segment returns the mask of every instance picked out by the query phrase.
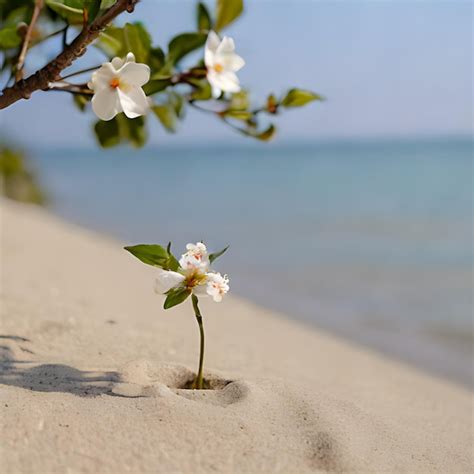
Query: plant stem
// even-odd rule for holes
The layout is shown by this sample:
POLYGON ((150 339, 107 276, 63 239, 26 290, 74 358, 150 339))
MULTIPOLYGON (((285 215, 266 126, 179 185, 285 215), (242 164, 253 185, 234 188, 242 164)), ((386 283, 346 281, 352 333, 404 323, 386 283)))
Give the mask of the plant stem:
POLYGON ((79 75, 89 72, 94 71, 101 67, 101 65, 97 65, 95 66, 81 70, 74 72, 71 73, 61 77, 61 81, 62 80, 73 77, 79 75))
POLYGON ((198 324, 200 332, 200 349, 199 366, 197 375, 192 386, 195 389, 199 390, 203 389, 203 372, 204 350, 205 345, 204 336, 204 330, 202 320, 202 316, 199 309, 198 304, 198 299, 193 293, 192 298, 192 302, 195 314, 198 324))
POLYGON ((34 11, 29 25, 26 32, 18 59, 15 77, 15 79, 18 83, 23 77, 23 69, 26 56, 29 44, 33 30, 40 14, 42 7, 43 9, 44 0, 35 0, 34 11))
POLYGON ((67 82, 55 82, 50 84, 48 90, 53 91, 61 91, 68 92, 73 94, 88 95, 92 95, 95 93, 87 87, 87 84, 71 84, 67 82))

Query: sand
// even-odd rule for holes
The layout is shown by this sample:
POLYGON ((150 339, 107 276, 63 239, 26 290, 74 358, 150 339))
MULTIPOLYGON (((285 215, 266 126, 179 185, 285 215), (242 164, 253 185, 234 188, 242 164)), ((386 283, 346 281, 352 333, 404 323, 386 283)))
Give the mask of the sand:
POLYGON ((207 338, 206 373, 216 390, 194 391, 180 389, 196 368, 199 341, 197 326, 188 303, 166 312, 161 309, 162 299, 153 292, 154 268, 147 267, 122 250, 118 242, 59 220, 40 208, 1 201, 1 211, 0 434, 0 464, 4 473, 205 473, 298 473, 328 471, 363 472, 472 472, 472 395, 467 389, 434 378, 372 352, 232 296, 219 305, 207 300, 201 303, 207 338))

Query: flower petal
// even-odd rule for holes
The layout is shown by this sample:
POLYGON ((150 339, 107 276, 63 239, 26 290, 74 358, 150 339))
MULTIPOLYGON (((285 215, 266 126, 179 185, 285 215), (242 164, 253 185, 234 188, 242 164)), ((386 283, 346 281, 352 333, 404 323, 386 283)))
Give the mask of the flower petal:
POLYGON ((229 280, 226 274, 223 276, 219 273, 210 272, 206 274, 207 280, 207 284, 206 291, 208 295, 212 297, 215 302, 219 302, 222 301, 222 297, 229 291, 229 280))
POLYGON ((127 85, 128 84, 141 87, 149 81, 150 77, 150 68, 148 65, 139 63, 131 62, 127 62, 123 67, 120 72, 120 79, 124 81, 127 85))
POLYGON ((106 62, 97 70, 91 75, 91 79, 88 84, 88 87, 96 92, 100 90, 105 89, 110 87, 110 82, 116 74, 116 72, 111 62, 106 62))
POLYGON ((202 285, 195 286, 193 289, 193 293, 198 296, 201 297, 207 297, 208 295, 207 290, 207 286, 206 284, 202 284, 202 285))
POLYGON ((131 52, 129 52, 126 57, 124 62, 127 63, 131 62, 135 62, 135 55, 131 52))
POLYGON ((124 62, 120 57, 116 57, 111 60, 111 62, 112 66, 117 70, 121 68, 123 66, 124 62))
POLYGON ((235 50, 235 46, 234 41, 233 39, 226 36, 225 36, 220 43, 216 51, 217 54, 224 54, 233 53, 235 50))
MULTIPOLYGON (((217 99, 221 96, 222 92, 220 88, 213 86, 212 87, 212 91, 211 91, 213 99, 217 99)), ((212 85, 211 81, 209 79, 209 81, 211 84, 212 85)))
POLYGON ((135 118, 142 115, 146 114, 149 108, 149 103, 146 96, 144 92, 140 87, 135 86, 131 86, 125 91, 119 88, 117 89, 120 102, 122 108, 125 114, 129 118, 135 118))
POLYGON ((218 36, 214 31, 210 31, 207 38, 205 46, 205 63, 207 67, 212 67, 213 63, 214 56, 220 43, 220 40, 218 36))
POLYGON ((155 284, 155 292, 160 294, 164 294, 170 290, 177 287, 183 282, 185 277, 179 273, 172 271, 170 271, 159 269, 159 273, 156 279, 155 284))
POLYGON ((119 97, 116 91, 109 87, 107 88, 98 90, 94 95, 92 99, 92 108, 95 114, 102 120, 107 121, 113 119, 116 115, 122 111, 121 105, 119 99, 119 97))
POLYGON ((244 59, 236 54, 224 54, 226 55, 221 55, 215 60, 220 63, 221 63, 225 70, 231 71, 235 72, 241 69, 245 64, 244 59))
POLYGON ((240 87, 238 78, 234 72, 230 71, 225 71, 221 73, 217 73, 213 71, 209 71, 207 75, 208 80, 212 87, 219 89, 225 92, 240 92, 240 87))

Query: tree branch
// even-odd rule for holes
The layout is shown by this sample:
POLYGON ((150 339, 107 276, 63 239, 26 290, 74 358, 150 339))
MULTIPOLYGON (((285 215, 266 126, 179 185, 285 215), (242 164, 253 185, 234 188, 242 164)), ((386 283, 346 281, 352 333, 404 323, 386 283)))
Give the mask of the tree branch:
POLYGON ((26 56, 29 44, 33 30, 44 4, 44 0, 35 0, 35 4, 31 20, 26 32, 18 59, 15 77, 16 83, 23 78, 23 69, 26 56))
POLYGON ((59 79, 61 71, 70 66, 76 59, 84 54, 88 45, 98 37, 101 31, 119 15, 125 11, 131 13, 139 0, 117 0, 117 2, 96 19, 89 25, 84 27, 77 37, 53 60, 34 74, 24 80, 21 80, 11 87, 5 88, 0 96, 0 109, 3 109, 22 99, 28 99, 33 92, 40 90, 47 90, 50 82, 53 82, 59 79))

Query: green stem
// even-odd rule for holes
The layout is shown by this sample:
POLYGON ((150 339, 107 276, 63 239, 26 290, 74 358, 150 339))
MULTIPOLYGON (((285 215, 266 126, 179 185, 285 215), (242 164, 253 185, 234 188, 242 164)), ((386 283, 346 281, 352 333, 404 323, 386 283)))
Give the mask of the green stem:
POLYGON ((197 322, 198 322, 200 333, 200 350, 199 365, 198 372, 193 384, 193 389, 203 389, 203 372, 204 350, 204 330, 202 322, 202 316, 199 309, 198 304, 198 299, 193 293, 192 298, 192 302, 197 322))

